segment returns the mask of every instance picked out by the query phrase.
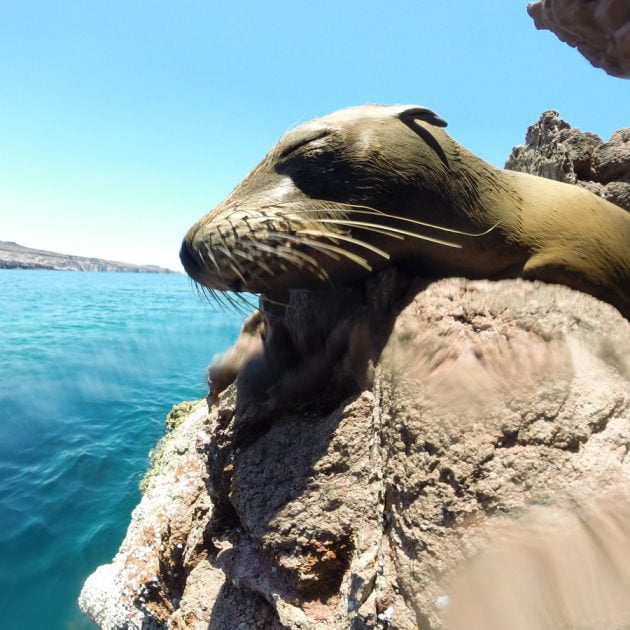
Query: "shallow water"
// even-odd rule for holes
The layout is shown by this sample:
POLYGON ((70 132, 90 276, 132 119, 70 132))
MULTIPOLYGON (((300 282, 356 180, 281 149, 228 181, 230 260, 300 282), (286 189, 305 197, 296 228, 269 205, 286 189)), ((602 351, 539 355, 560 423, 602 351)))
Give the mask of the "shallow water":
POLYGON ((244 316, 214 306, 200 299, 184 275, 176 275, 0 270, 0 626, 3 630, 80 629, 95 627, 81 615, 76 602, 83 581, 98 565, 110 560, 124 536, 130 513, 139 498, 138 483, 146 469, 149 452, 163 433, 164 417, 174 403, 206 395, 205 369, 211 357, 233 344, 244 316))

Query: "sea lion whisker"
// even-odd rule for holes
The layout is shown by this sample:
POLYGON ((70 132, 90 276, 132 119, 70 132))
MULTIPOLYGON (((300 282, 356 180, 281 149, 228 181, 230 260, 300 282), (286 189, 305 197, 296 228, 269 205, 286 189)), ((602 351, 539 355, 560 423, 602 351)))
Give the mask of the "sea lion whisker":
MULTIPOLYGON (((237 265, 239 264, 234 259, 233 255, 238 248, 234 245, 230 248, 222 237, 222 245, 214 244, 214 249, 224 254, 230 262, 230 264, 237 265)), ((238 271, 240 272, 243 270, 238 266, 238 271)), ((238 240, 235 242, 240 243, 238 240)))
POLYGON ((296 306, 292 304, 285 302, 281 302, 277 300, 270 298, 268 294, 262 293, 264 294, 260 294, 261 300, 261 305, 263 301, 265 301, 272 305, 280 307, 284 309, 295 311, 296 310, 296 306))
POLYGON ((211 290, 212 295, 217 304, 223 309, 233 310, 235 312, 241 315, 248 315, 250 312, 251 306, 243 296, 239 293, 235 293, 224 290, 211 290), (245 305, 250 308, 244 308, 245 305), (225 302, 227 302, 227 307, 225 303, 225 302))
POLYGON ((240 302, 242 307, 241 312, 246 312, 247 315, 251 314, 251 309, 256 307, 251 304, 243 294, 239 292, 236 292, 231 295, 239 302, 240 302))
POLYGON ((239 248, 234 248, 233 250, 233 254, 242 258, 252 265, 256 265, 257 264, 257 260, 247 252, 239 248))
POLYGON ((202 290, 202 293, 207 303, 222 310, 226 309, 224 305, 220 299, 218 295, 216 290, 208 289, 204 287, 202 290))
MULTIPOLYGON (((330 280, 330 277, 324 268, 315 258, 295 249, 291 249, 285 246, 280 246, 284 251, 288 251, 293 255, 303 259, 313 267, 317 273, 319 278, 325 280, 330 280)), ((279 233, 269 233, 267 236, 276 240, 290 240, 299 244, 302 242, 302 239, 291 235, 279 233)))
POLYGON ((286 252, 293 256, 304 259, 304 264, 299 267, 302 268, 307 268, 312 267, 311 271, 322 281, 330 281, 330 278, 327 273, 316 260, 304 253, 295 251, 287 246, 279 245, 278 250, 286 252))
MULTIPOLYGON (((315 249, 318 249, 319 242, 313 241, 309 239, 301 238, 281 233, 274 233, 273 232, 268 235, 275 235, 277 237, 282 237, 283 240, 290 239, 295 241, 302 245, 306 245, 315 249)), ((320 249, 321 253, 326 255, 336 261, 340 261, 340 257, 336 254, 331 252, 326 249, 320 249)), ((270 248, 271 253, 275 253, 275 248, 270 248)), ((257 243, 257 248, 261 245, 257 243)))
POLYGON ((217 303, 222 310, 226 310, 237 313, 242 316, 246 316, 250 313, 234 297, 240 295, 238 294, 226 291, 220 291, 216 297, 217 303))
MULTIPOLYGON (((430 242, 441 245, 454 248, 462 248, 462 244, 453 243, 439 239, 389 226, 378 226, 380 229, 430 242)), ((333 219, 320 219, 319 223, 330 223, 334 224, 369 228, 372 224, 368 223, 333 219)))
MULTIPOLYGON (((260 243, 253 243, 254 248, 260 251, 263 251, 282 258, 293 264, 298 268, 302 268, 302 261, 300 261, 298 256, 295 255, 295 252, 288 250, 288 247, 281 250, 277 247, 274 247, 260 243)), ((267 267, 269 274, 273 276, 273 271, 267 267)))
MULTIPOLYGON (((215 228, 215 232, 218 234, 222 244, 222 246, 219 245, 215 245, 215 248, 220 250, 224 252, 230 259, 231 257, 230 248, 221 230, 221 223, 219 222, 215 228)), ((237 235, 236 241, 239 240, 237 235)))
MULTIPOLYGON (((306 234, 312 236, 319 236, 326 237, 351 243, 357 245, 375 253, 385 259, 390 260, 390 255, 381 249, 348 235, 343 235, 336 233, 330 235, 326 232, 315 230, 305 229, 298 231, 298 234, 306 234)), ((331 222, 339 222, 335 220, 331 220, 331 222)), ((322 222, 325 220, 321 220, 318 222, 322 222)))
POLYGON ((210 261, 217 271, 220 277, 222 277, 222 273, 221 269, 216 260, 212 252, 208 243, 202 241, 203 249, 199 248, 199 252, 203 260, 204 257, 204 253, 209 257, 210 261))
POLYGON ((219 245, 215 245, 215 249, 224 253, 226 257, 226 262, 229 267, 239 278, 245 285, 247 282, 241 270, 238 266, 238 262, 234 259, 234 255, 235 248, 229 249, 226 247, 219 245))
POLYGON ((228 265, 230 268, 238 277, 243 283, 243 284, 247 284, 247 281, 244 276, 234 263, 228 261, 228 265))
POLYGON ((191 285, 196 291, 198 297, 201 298, 201 292, 199 283, 195 281, 189 275, 189 281, 191 285))
MULTIPOLYGON (((203 262, 207 262, 208 257, 214 265, 217 271, 218 277, 223 284, 224 275, 220 267, 216 263, 216 261, 210 250, 208 243, 202 243, 198 250, 200 257, 203 262)), ((214 290, 202 284, 201 288, 210 304, 210 300, 205 293, 207 289, 211 292, 214 290)), ((213 299, 220 305, 222 305, 215 295, 212 295, 213 299)))
MULTIPOLYGON (((239 248, 234 248, 232 253, 236 256, 239 256, 255 267, 257 266, 262 268, 264 271, 270 275, 274 275, 272 271, 267 265, 263 263, 254 256, 251 255, 247 252, 239 248)), ((269 289, 271 288, 269 284, 260 278, 260 281, 269 289)), ((255 249, 254 247, 249 249, 255 249)))
POLYGON ((200 300, 208 300, 208 297, 206 293, 206 287, 195 281, 195 288, 197 295, 200 300))
MULTIPOLYGON (((278 252, 277 248, 269 246, 259 242, 251 241, 253 248, 257 250, 272 254, 272 256, 277 256, 286 260, 290 262, 298 268, 300 268, 297 264, 294 258, 288 254, 283 252, 282 253, 278 252)), ((283 264, 278 262, 278 267, 285 272, 289 269, 283 264)), ((269 275, 274 275, 275 272, 267 267, 269 275)), ((260 262, 256 261, 258 265, 262 266, 260 262)))
POLYGON ((271 248, 276 256, 279 256, 293 265, 299 269, 303 269, 305 266, 305 262, 301 259, 289 248, 280 244, 275 245, 271 248))
POLYGON ((443 226, 437 224, 419 221, 414 219, 385 212, 365 206, 356 206, 356 213, 376 214, 379 216, 414 224, 433 229, 468 237, 480 237, 486 235, 496 228, 500 222, 497 223, 485 231, 478 233, 473 233, 443 226))
POLYGON ((366 223, 360 228, 362 229, 376 233, 379 233, 386 236, 400 240, 404 240, 404 236, 389 231, 385 228, 376 224, 370 224, 366 223))
MULTIPOLYGON (((290 214, 305 214, 312 215, 318 212, 324 213, 333 212, 345 213, 352 212, 362 214, 376 215, 380 217, 393 219, 398 221, 410 223, 437 230, 456 234, 468 237, 478 237, 485 236, 496 228, 501 222, 499 221, 488 229, 479 233, 474 233, 441 226, 437 224, 420 221, 380 210, 369 206, 340 202, 333 202, 317 198, 313 200, 333 205, 344 206, 343 208, 334 207, 312 208, 301 210, 292 210, 290 214)), ((283 204, 275 204, 279 206, 283 204)))
MULTIPOLYGON (((478 233, 473 233, 446 227, 438 224, 424 222, 398 215, 374 208, 369 206, 338 201, 330 201, 316 197, 312 201, 330 204, 325 207, 319 208, 312 208, 301 210, 291 210, 291 215, 298 214, 305 214, 312 215, 318 212, 323 213, 336 212, 343 213, 352 212, 362 214, 368 214, 414 224, 433 229, 447 232, 469 237, 478 237, 486 235, 497 227, 500 223, 500 221, 485 231, 478 233), (345 206, 342 208, 333 206, 345 206)), ((299 202, 282 202, 268 207, 281 207, 294 204, 300 206, 299 202)), ((274 220, 274 216, 269 219, 274 220)))
MULTIPOLYGON (((256 220, 259 225, 261 224, 267 226, 271 225, 272 228, 277 229, 277 225, 280 219, 283 219, 285 223, 285 227, 284 228, 286 232, 294 232, 297 228, 295 225, 296 221, 293 219, 293 226, 291 223, 288 216, 283 217, 273 216, 268 217, 257 217, 256 220)), ((306 225, 306 222, 302 221, 301 220, 301 224, 306 225)))
MULTIPOLYGON (((273 276, 273 270, 263 261, 257 258, 253 258, 251 262, 257 266, 261 268, 267 273, 272 276, 273 276)), ((254 244, 256 245, 251 248, 254 250, 260 249, 260 244, 254 244)))
POLYGON ((201 289, 201 294, 205 300, 210 304, 213 300, 218 303, 218 299, 215 291, 204 286, 202 286, 201 289))
POLYGON ((195 290, 200 301, 205 301, 211 304, 211 302, 207 293, 208 289, 195 280, 194 282, 195 290))
POLYGON ((221 294, 222 299, 224 299, 235 312, 242 314, 244 314, 244 310, 241 305, 235 300, 229 292, 223 291, 221 294))
MULTIPOLYGON (((328 250, 347 258, 369 271, 372 271, 372 268, 367 261, 367 260, 359 256, 349 252, 339 247, 318 241, 313 241, 309 239, 302 239, 301 243, 308 245, 316 249, 324 250, 328 250)), ((313 231, 303 231, 297 232, 308 234, 314 236, 321 236, 331 238, 331 235, 324 232, 313 231)))
POLYGON ((235 242, 239 242, 239 234, 236 228, 230 219, 230 215, 229 215, 225 218, 225 222, 227 222, 229 226, 229 229, 231 229, 233 238, 235 242))
POLYGON ((204 290, 204 294, 208 303, 212 304, 222 310, 225 310, 225 305, 221 299, 220 300, 220 295, 218 291, 213 289, 209 289, 205 291, 204 290))
POLYGON ((223 305, 217 296, 215 291, 206 287, 202 285, 200 288, 200 292, 199 295, 200 299, 205 300, 209 304, 213 306, 217 306, 223 310, 223 305))

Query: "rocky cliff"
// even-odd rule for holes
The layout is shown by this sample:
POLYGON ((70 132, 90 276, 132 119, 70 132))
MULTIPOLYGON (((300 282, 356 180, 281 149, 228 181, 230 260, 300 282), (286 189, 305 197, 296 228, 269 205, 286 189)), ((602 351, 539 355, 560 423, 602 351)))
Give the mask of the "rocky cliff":
POLYGON ((413 629, 619 627, 628 620, 630 510, 625 487, 630 477, 630 325, 614 308, 567 288, 517 280, 496 282, 449 279, 433 283, 405 278, 390 269, 352 291, 297 292, 260 303, 263 316, 249 319, 236 351, 217 360, 209 373, 216 386, 208 408, 203 400, 175 410, 168 420, 169 432, 158 448, 123 545, 111 564, 102 566, 87 580, 80 598, 81 608, 102 628, 263 629, 386 628, 413 629))
POLYGON ((94 258, 69 255, 43 250, 29 248, 10 241, 0 241, 0 269, 37 269, 83 271, 118 272, 171 273, 175 273, 168 269, 153 265, 139 265, 94 258))
POLYGON ((619 77, 630 77, 630 3, 626 0, 543 0, 528 4, 528 12, 534 20, 536 28, 549 30, 553 32, 563 41, 576 48, 595 66, 603 69, 611 75, 619 77))
POLYGON ((515 146, 504 168, 529 173, 568 183, 580 185, 630 211, 630 128, 621 129, 613 133, 608 142, 603 142, 597 135, 573 128, 554 111, 548 111, 543 113, 538 121, 527 129, 525 145, 515 146))

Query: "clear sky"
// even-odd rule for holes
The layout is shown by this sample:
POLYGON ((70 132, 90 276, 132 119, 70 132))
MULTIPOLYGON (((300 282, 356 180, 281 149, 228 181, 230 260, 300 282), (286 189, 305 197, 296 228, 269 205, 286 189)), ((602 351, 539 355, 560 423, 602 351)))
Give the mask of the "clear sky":
POLYGON ((22 0, 0 3, 0 238, 43 249, 180 268, 177 255, 181 238, 190 225, 222 199, 259 160, 285 130, 311 118, 347 106, 368 103, 413 103, 429 106, 449 122, 448 131, 460 142, 496 166, 502 166, 513 145, 523 142, 526 129, 545 109, 557 109, 572 125, 608 138, 614 129, 630 126, 630 82, 607 76, 550 33, 536 31, 526 12, 526 0, 360 0, 172 1, 110 0, 106 2, 22 0))

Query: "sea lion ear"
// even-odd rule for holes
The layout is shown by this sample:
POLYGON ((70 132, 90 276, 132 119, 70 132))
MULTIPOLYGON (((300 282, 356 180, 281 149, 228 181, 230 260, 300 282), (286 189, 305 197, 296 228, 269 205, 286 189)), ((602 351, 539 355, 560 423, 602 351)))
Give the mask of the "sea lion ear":
POLYGON ((398 113, 399 120, 422 139, 436 154, 445 166, 449 166, 448 159, 442 147, 431 131, 422 125, 418 124, 418 121, 424 121, 439 127, 445 127, 447 123, 436 115, 433 111, 423 107, 409 107, 398 113))
POLYGON ((400 112, 399 115, 400 119, 407 124, 413 120, 422 120, 438 127, 447 127, 447 122, 441 118, 433 111, 425 107, 410 107, 400 112))

